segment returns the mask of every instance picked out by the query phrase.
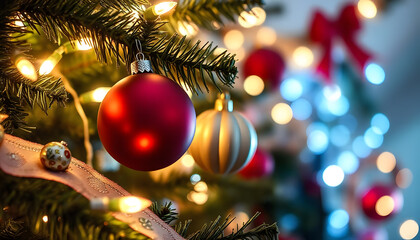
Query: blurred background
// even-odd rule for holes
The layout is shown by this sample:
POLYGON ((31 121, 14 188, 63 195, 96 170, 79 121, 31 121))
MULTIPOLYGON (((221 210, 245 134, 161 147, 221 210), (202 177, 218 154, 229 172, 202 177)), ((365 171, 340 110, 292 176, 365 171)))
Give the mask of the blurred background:
MULTIPOLYGON (((233 89, 221 88, 229 91, 236 111, 242 113, 253 125, 258 135, 257 151, 250 164, 237 173, 217 174, 203 170, 195 164, 193 156, 187 153, 176 163, 167 168, 152 172, 138 172, 119 165, 103 148, 97 134, 96 121, 100 101, 112 85, 127 75, 125 68, 99 64, 92 50, 67 53, 54 70, 65 76, 79 95, 89 123, 88 128, 94 150, 94 167, 132 193, 162 202, 172 201, 182 220, 193 219, 192 227, 196 229, 220 215, 225 216, 229 213, 237 218, 229 229, 247 220, 257 211, 262 213, 254 224, 276 222, 280 230, 279 239, 413 239, 417 237, 420 212, 418 192, 420 167, 417 163, 420 140, 420 112, 417 105, 420 101, 419 65, 420 59, 420 0, 370 0, 350 1, 266 0, 263 8, 253 8, 254 14, 242 13, 235 23, 228 23, 224 26, 214 25, 212 30, 201 29, 188 19, 183 22, 171 22, 171 30, 195 39, 217 42, 219 54, 226 50, 235 54, 238 61, 239 74, 233 89)), ((66 140, 76 158, 85 160, 83 126, 73 104, 73 96, 65 109, 54 106, 47 117, 35 109, 29 117, 30 124, 38 127, 33 134, 15 132, 19 136, 42 144, 59 139, 66 140)), ((41 37, 30 36, 38 67, 58 47, 41 37)), ((218 94, 217 90, 195 94, 189 93, 198 115, 204 111, 213 108, 218 94)))

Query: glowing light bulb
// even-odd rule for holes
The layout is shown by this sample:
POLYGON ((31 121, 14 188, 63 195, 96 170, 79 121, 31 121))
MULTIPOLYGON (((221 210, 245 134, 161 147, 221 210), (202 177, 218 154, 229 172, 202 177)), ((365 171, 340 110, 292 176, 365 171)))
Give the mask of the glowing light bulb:
POLYGON ((329 165, 323 172, 322 177, 325 184, 331 187, 336 187, 340 185, 343 182, 344 178, 344 173, 342 169, 338 166, 334 165, 329 165))
POLYGON ((376 163, 377 167, 381 172, 385 173, 389 173, 394 170, 394 169, 396 165, 396 159, 395 157, 392 153, 388 152, 382 152, 378 157, 376 163))
POLYGON ((92 49, 92 46, 89 44, 92 42, 91 39, 83 39, 76 41, 76 49, 79 50, 88 50, 92 49))
POLYGON ((198 28, 195 24, 186 22, 185 21, 182 21, 178 22, 178 29, 179 33, 186 36, 191 37, 195 36, 198 32, 198 28))
POLYGON ((62 54, 61 54, 56 51, 46 59, 41 66, 39 72, 42 75, 48 74, 53 70, 57 63, 61 60, 62 56, 62 54))
POLYGON ((193 174, 192 176, 191 174, 190 180, 193 185, 199 182, 200 180, 201 182, 201 176, 198 174, 193 174))
POLYGON ((191 155, 187 154, 186 154, 181 158, 181 162, 183 166, 189 168, 193 167, 194 163, 195 163, 194 159, 191 155))
POLYGON ((197 192, 207 192, 208 188, 207 184, 205 182, 201 181, 199 182, 194 186, 194 190, 197 192))
POLYGON ((379 134, 383 134, 387 133, 390 127, 390 123, 389 120, 386 115, 385 115, 381 113, 377 113, 372 117, 371 122, 372 129, 379 134))
POLYGON ((377 8, 374 2, 370 0, 359 0, 357 7, 359 12, 363 17, 368 18, 370 19, 375 17, 377 13, 377 8))
POLYGON ((304 46, 300 46, 293 51, 292 57, 296 65, 301 68, 306 68, 312 65, 314 58, 314 56, 311 50, 311 49, 308 48, 304 46))
POLYGON ((224 41, 225 46, 229 49, 234 50, 240 49, 242 46, 244 42, 244 36, 242 32, 238 30, 229 30, 225 35, 223 39, 224 41))
POLYGON ((394 201, 392 197, 385 195, 387 196, 381 196, 383 197, 379 198, 375 205, 375 210, 378 215, 383 216, 387 216, 393 212, 395 205, 394 201))
POLYGON ((386 75, 385 72, 381 66, 375 63, 371 63, 367 65, 365 69, 365 76, 367 80, 371 83, 375 85, 379 85, 383 83, 386 75))
POLYGON ((92 93, 92 100, 95 102, 102 102, 108 92, 111 88, 109 87, 102 87, 95 89, 92 93))
POLYGON ((336 210, 331 213, 328 218, 328 223, 329 221, 330 226, 336 229, 341 229, 347 226, 349 222, 349 215, 346 210, 340 209, 338 210, 336 210))
POLYGON ((244 89, 249 95, 253 96, 257 96, 261 94, 263 92, 264 88, 264 84, 263 80, 259 77, 255 75, 250 75, 252 76, 247 77, 244 82, 244 89))
POLYGON ((277 36, 276 32, 273 28, 267 27, 263 27, 259 29, 257 33, 257 42, 264 46, 269 46, 273 45, 276 41, 277 40, 277 36))
POLYGON ((278 103, 272 108, 271 115, 273 120, 278 124, 283 125, 289 123, 293 117, 293 112, 291 108, 288 104, 284 103, 278 103))
POLYGON ((302 96, 303 92, 303 87, 300 81, 294 78, 287 78, 281 83, 280 87, 280 91, 283 98, 289 101, 293 101, 297 99, 302 96))
POLYGON ((174 8, 177 4, 176 2, 163 2, 158 4, 157 4, 153 6, 153 12, 157 15, 161 15, 167 12, 168 12, 174 8))
POLYGON ((414 239, 417 235, 419 231, 419 226, 417 222, 413 220, 409 219, 410 220, 407 220, 401 224, 399 231, 401 238, 408 240, 414 239))
POLYGON ((30 61, 24 58, 19 58, 15 63, 17 68, 22 75, 29 79, 33 81, 36 81, 38 77, 34 66, 30 61))
POLYGON ((266 13, 264 9, 260 7, 254 7, 253 6, 252 11, 255 15, 256 17, 256 21, 255 26, 257 26, 261 25, 265 22, 266 18, 266 13))
POLYGON ((148 201, 145 201, 137 197, 131 196, 126 196, 128 197, 123 197, 119 199, 119 207, 121 212, 128 213, 133 213, 138 212, 146 208, 150 205, 148 201))
POLYGON ((208 199, 208 194, 203 192, 199 192, 191 191, 187 196, 188 200, 189 200, 197 204, 198 205, 202 205, 206 203, 208 199))
POLYGON ((257 17, 251 13, 246 11, 244 11, 239 15, 238 19, 238 23, 243 27, 246 28, 250 28, 256 25, 257 19, 257 17))
POLYGON ((13 23, 17 26, 20 27, 24 27, 25 26, 23 22, 19 20, 17 20, 13 23))
POLYGON ((50 220, 49 219, 47 215, 44 215, 42 218, 43 222, 46 223, 50 220))

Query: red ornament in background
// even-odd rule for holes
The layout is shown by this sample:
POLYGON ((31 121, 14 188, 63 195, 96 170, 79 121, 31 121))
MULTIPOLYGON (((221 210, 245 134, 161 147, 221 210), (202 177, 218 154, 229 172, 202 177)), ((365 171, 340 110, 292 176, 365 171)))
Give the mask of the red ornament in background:
POLYGON ((145 171, 153 171, 169 166, 180 158, 188 148, 193 138, 195 129, 196 119, 195 111, 192 103, 188 96, 182 88, 170 79, 154 73, 142 73, 126 77, 113 86, 104 99, 99 109, 98 118, 98 133, 104 147, 110 155, 123 165, 136 170, 145 171))
POLYGON ((278 52, 268 49, 258 49, 249 54, 244 63, 243 68, 243 72, 244 78, 252 75, 256 75, 263 79, 264 82, 272 88, 276 88, 280 85, 285 68, 285 63, 283 58, 278 52))
POLYGON ((274 170, 274 160, 272 156, 267 152, 259 148, 257 148, 257 149, 254 156, 251 160, 249 164, 245 166, 242 170, 240 170, 238 174, 244 178, 249 179, 256 178, 260 178, 265 176, 269 176, 274 170))
POLYGON ((393 186, 379 185, 375 185, 370 188, 362 195, 361 202, 362 208, 365 215, 371 219, 376 220, 384 220, 399 212, 401 210, 403 203, 403 197, 401 193, 397 188, 393 186))

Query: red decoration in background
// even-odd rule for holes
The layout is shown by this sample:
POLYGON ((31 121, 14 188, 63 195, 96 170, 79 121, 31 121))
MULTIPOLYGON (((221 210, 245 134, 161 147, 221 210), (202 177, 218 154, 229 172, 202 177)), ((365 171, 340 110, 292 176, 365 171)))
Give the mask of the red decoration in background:
POLYGON ((324 77, 327 82, 331 82, 331 75, 332 61, 331 56, 333 39, 336 37, 340 38, 345 44, 350 53, 360 69, 362 71, 366 63, 370 59, 370 55, 357 44, 355 40, 355 35, 361 28, 361 24, 357 16, 355 5, 347 5, 342 10, 337 20, 328 20, 323 13, 319 11, 315 12, 310 29, 310 39, 315 43, 321 44, 323 48, 324 54, 322 57, 320 62, 317 67, 317 71, 324 77))
POLYGON ((136 170, 145 171, 153 171, 169 166, 180 158, 188 148, 194 135, 196 120, 195 111, 192 103, 185 91, 170 79, 160 75, 151 73, 143 73, 129 76, 121 80, 111 88, 101 104, 98 115, 98 132, 103 145, 110 155, 123 165, 136 170))
POLYGON ((262 177, 271 175, 274 170, 274 160, 272 156, 267 152, 259 148, 257 148, 257 149, 254 156, 251 160, 249 164, 245 166, 242 170, 240 170, 238 174, 244 178, 249 179, 256 178, 260 178, 262 177))
POLYGON ((285 68, 285 63, 283 58, 278 52, 268 49, 259 49, 252 52, 246 59, 244 63, 243 70, 244 79, 245 78, 252 75, 256 75, 263 79, 263 81, 267 84, 272 88, 276 88, 280 85, 285 68))
POLYGON ((369 189, 362 195, 361 202, 362 208, 365 215, 371 219, 376 220, 384 220, 399 212, 401 210, 403 203, 403 198, 401 192, 397 188, 393 186, 379 185, 375 185, 369 189), (384 201, 383 204, 377 204, 379 199, 385 196, 388 196, 392 198, 393 203, 391 205, 389 201, 384 201), (378 209, 382 209, 382 212, 388 213, 390 214, 382 215, 378 213, 378 209))

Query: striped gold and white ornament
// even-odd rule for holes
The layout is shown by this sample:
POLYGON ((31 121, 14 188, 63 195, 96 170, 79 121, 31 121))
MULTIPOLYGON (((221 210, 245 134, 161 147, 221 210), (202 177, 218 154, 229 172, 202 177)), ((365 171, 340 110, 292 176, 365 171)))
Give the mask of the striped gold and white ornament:
POLYGON ((255 153, 257 146, 257 135, 254 128, 248 120, 240 113, 233 111, 233 103, 228 93, 222 93, 215 103, 215 109, 206 111, 199 115, 196 122, 196 130, 194 138, 189 150, 195 161, 201 168, 212 173, 223 174, 235 173, 247 165, 255 153))

